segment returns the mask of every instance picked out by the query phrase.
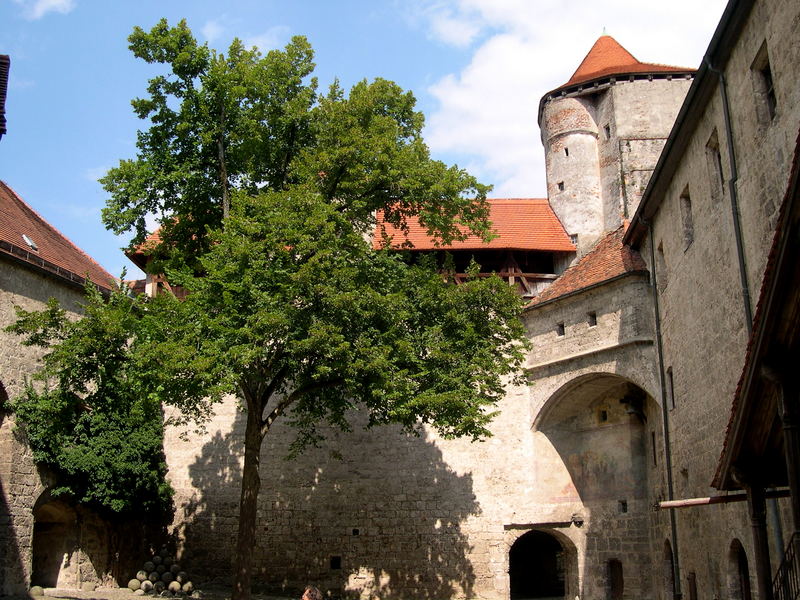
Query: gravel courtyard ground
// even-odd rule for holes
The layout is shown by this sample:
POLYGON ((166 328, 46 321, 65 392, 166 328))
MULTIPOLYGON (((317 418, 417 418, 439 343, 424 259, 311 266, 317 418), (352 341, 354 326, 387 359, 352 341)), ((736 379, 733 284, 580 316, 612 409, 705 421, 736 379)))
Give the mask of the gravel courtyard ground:
MULTIPOLYGON (((44 588, 44 596, 38 597, 44 600, 54 599, 67 600, 134 600, 160 598, 152 596, 137 596, 130 590, 126 588, 98 588, 94 591, 90 592, 57 588, 44 588)), ((230 589, 221 587, 202 588, 202 600, 230 600, 230 589)), ((253 593, 251 597, 255 600, 299 600, 293 597, 269 595, 253 593)))

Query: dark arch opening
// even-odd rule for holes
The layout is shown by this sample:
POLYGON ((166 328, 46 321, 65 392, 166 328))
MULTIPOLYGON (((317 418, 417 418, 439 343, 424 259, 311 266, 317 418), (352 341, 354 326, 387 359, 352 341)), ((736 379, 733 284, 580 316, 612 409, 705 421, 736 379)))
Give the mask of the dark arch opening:
POLYGON ((622 600, 624 589, 624 583, 622 563, 616 559, 612 559, 608 561, 608 577, 607 598, 610 600, 622 600))
POLYGON ((46 587, 58 587, 70 581, 70 577, 66 570, 70 564, 70 559, 77 545, 76 513, 72 508, 61 502, 49 500, 38 505, 33 511, 34 519, 31 584, 46 587))
POLYGON ((540 531, 531 531, 518 538, 511 548, 509 556, 510 594, 512 600, 519 600, 537 598, 563 598, 566 590, 565 579, 565 552, 560 542, 550 534, 540 531))
POLYGON ((731 544, 729 555, 729 574, 728 578, 729 596, 731 600, 751 600, 751 593, 749 567, 746 553, 744 548, 738 539, 734 539, 731 544))

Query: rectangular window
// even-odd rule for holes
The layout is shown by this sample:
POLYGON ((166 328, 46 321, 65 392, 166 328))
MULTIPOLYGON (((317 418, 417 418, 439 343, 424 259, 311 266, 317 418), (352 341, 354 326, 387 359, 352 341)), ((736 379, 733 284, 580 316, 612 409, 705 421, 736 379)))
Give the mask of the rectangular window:
POLYGON ((684 251, 686 251, 692 244, 694 237, 692 206, 691 199, 688 186, 687 186, 682 193, 680 197, 680 209, 683 231, 684 251))
POLYGON ((592 311, 587 314, 587 318, 589 327, 595 327, 597 324, 597 316, 596 312, 592 311))
POLYGON ((675 407, 674 384, 672 367, 669 367, 666 372, 667 386, 667 401, 669 405, 670 410, 674 409, 675 407))
POLYGON ((720 150, 717 133, 715 128, 706 146, 708 174, 711 197, 714 201, 720 200, 724 195, 724 177, 720 150))
POLYGON ((565 187, 565 185, 563 181, 559 181, 557 185, 559 191, 564 191, 565 187))
POLYGON ((651 431, 651 439, 652 457, 653 467, 657 466, 657 456, 656 439, 656 435, 655 431, 651 431))
POLYGON ((657 248, 655 259, 657 264, 654 267, 656 277, 659 291, 663 291, 667 287, 668 276, 663 247, 663 242, 660 242, 657 248))
POLYGON ((766 42, 763 43, 751 67, 754 90, 756 101, 757 114, 759 121, 762 125, 768 125, 775 117, 777 110, 777 97, 774 83, 772 70, 770 65, 766 42))
POLYGON ((556 324, 556 330, 557 336, 561 337, 565 335, 565 326, 564 322, 560 322, 556 324))

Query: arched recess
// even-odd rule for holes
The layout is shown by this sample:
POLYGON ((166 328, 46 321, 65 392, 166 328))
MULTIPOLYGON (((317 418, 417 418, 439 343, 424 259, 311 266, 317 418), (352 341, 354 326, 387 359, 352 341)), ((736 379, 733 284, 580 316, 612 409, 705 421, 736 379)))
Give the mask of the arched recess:
POLYGON ((546 436, 560 456, 583 503, 625 502, 643 496, 647 489, 647 447, 646 424, 658 422, 658 406, 649 394, 628 379, 609 373, 592 373, 580 376, 566 383, 549 398, 534 420, 533 428, 546 436))
POLYGON ((728 575, 727 579, 728 587, 728 596, 730 600, 752 600, 751 592, 749 566, 746 553, 744 547, 738 539, 733 539, 728 553, 728 575))
POLYGON ((78 546, 78 528, 76 510, 61 501, 51 499, 48 494, 44 494, 33 510, 34 522, 31 585, 39 585, 43 587, 73 587, 78 584, 77 567, 73 560, 78 546))
POLYGON ((574 544, 565 536, 551 530, 532 530, 523 534, 514 542, 509 551, 509 579, 511 600, 523 600, 541 598, 572 598, 578 593, 577 554, 574 544))

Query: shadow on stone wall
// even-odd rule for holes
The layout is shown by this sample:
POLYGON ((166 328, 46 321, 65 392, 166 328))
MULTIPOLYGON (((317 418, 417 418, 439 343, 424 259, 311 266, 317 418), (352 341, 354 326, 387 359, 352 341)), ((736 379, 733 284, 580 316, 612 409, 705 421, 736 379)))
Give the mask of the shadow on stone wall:
MULTIPOLYGON (((468 559, 470 549, 461 525, 465 519, 480 512, 473 491, 471 475, 458 475, 444 463, 441 451, 424 431, 419 437, 403 433, 393 426, 364 431, 362 418, 355 414, 352 433, 328 431, 328 441, 293 460, 284 459, 295 431, 287 426, 275 426, 263 444, 257 545, 253 550, 256 588, 296 593, 310 583, 336 596, 376 595, 383 599, 407 597, 430 600, 472 595, 476 575, 468 559)), ((238 515, 244 414, 238 412, 229 433, 215 432, 188 468, 194 494, 182 508, 184 522, 180 529, 187 551, 182 559, 189 569, 226 582, 230 581, 238 515)))
MULTIPOLYGON (((2 473, 4 477, 0 477, 0 595, 19 594, 27 589, 19 542, 15 529, 11 506, 15 501, 7 487, 8 481, 3 481, 6 475, 11 475, 7 472, 4 463, 2 473)), ((7 413, 1 405, 6 398, 4 389, 0 383, 0 428, 6 424, 7 413)), ((3 460, 9 460, 9 468, 14 457, 6 456, 3 460)))

